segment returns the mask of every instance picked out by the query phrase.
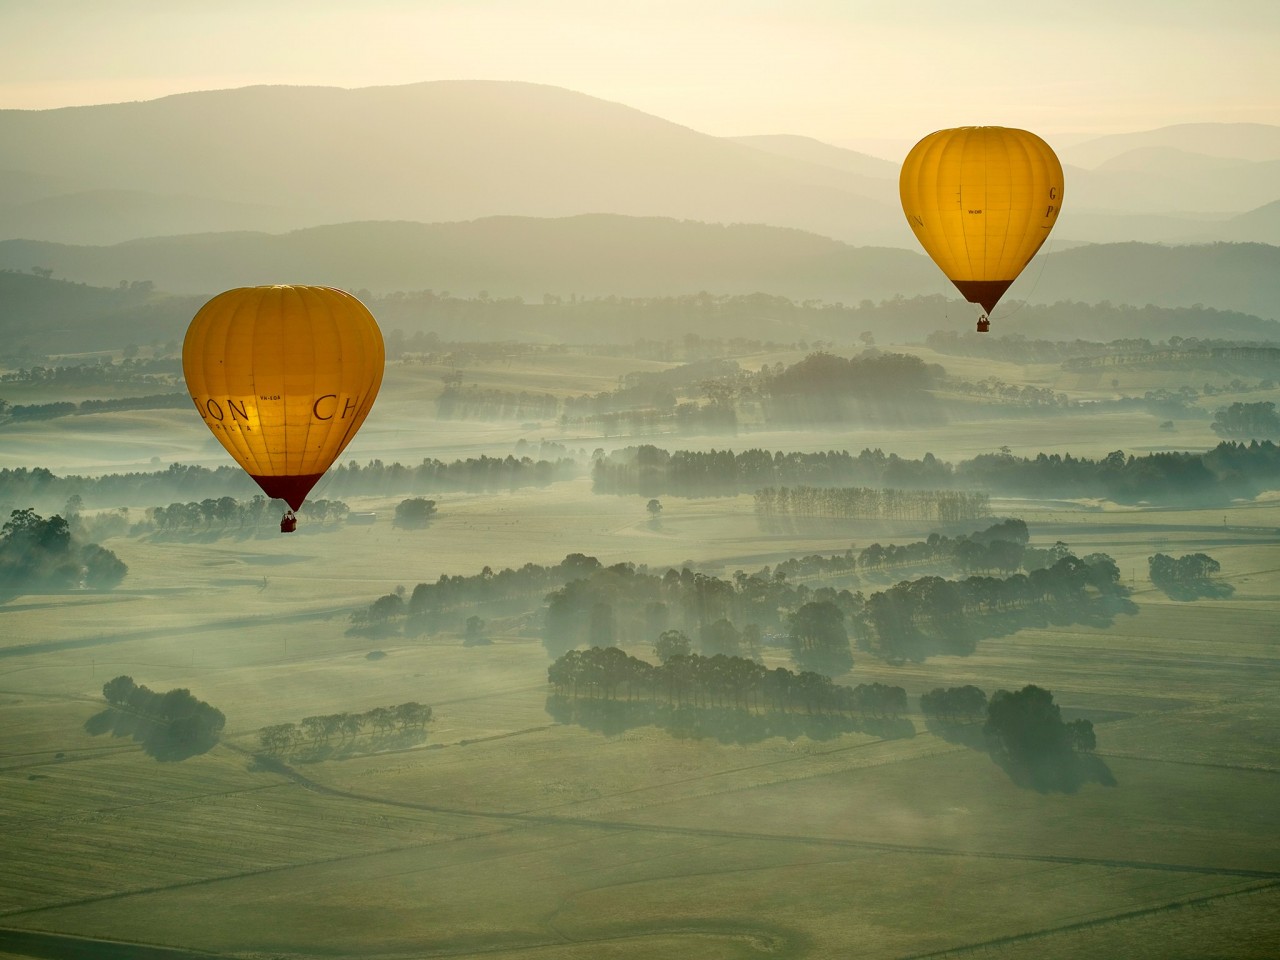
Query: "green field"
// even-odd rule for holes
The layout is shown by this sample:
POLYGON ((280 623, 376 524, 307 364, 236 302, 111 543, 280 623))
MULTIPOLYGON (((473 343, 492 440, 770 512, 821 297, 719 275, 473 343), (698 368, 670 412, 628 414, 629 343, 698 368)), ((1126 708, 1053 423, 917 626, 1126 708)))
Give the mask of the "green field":
MULTIPOLYGON (((858 651, 847 681, 903 685, 912 700, 937 685, 1046 686, 1068 715, 1093 718, 1107 781, 1046 794, 1016 785, 987 755, 941 737, 913 712, 914 736, 885 741, 864 733, 739 745, 678 738, 647 726, 611 736, 553 722, 546 710, 548 658, 534 624, 498 623, 492 645, 467 647, 455 633, 376 639, 348 634, 350 612, 397 588, 482 568, 554 563, 572 552, 664 568, 689 562, 720 577, 799 555, 923 538, 927 525, 843 521, 777 535, 759 529, 749 496, 703 500, 664 498, 661 524, 651 525, 642 497, 595 497, 586 478, 508 495, 438 495, 440 518, 425 531, 394 530, 388 520, 398 498, 350 502, 380 514, 377 523, 204 542, 115 538, 104 542, 130 566, 125 584, 110 594, 16 596, 0 608, 0 956, 74 956, 82 938, 123 943, 122 958, 142 944, 198 955, 307 958, 491 958, 999 957, 1272 958, 1280 941, 1280 553, 1280 499, 1196 511, 999 500, 996 511, 1024 517, 1038 546, 1064 539, 1080 555, 1102 550, 1116 558, 1137 610, 1104 627, 1047 625, 980 642, 975 653, 894 667, 858 651), (105 681, 122 673, 158 691, 185 686, 228 716, 221 744, 182 762, 159 762, 131 739, 89 733, 105 681), (327 760, 275 766, 254 759, 261 726, 412 700, 434 707, 424 740, 375 745, 368 735, 327 760), (1175 603, 1145 580, 1147 556, 1207 551, 1236 591, 1229 599, 1175 603)), ((1079 455, 1213 444, 1205 422, 1174 435, 1156 434, 1145 414, 1107 420, 1080 416, 955 426, 928 434, 748 435, 718 446, 808 449, 879 447, 904 455, 968 456, 1007 444, 1019 452, 1069 449, 1079 455)), ((86 470, 198 450, 219 463, 191 420, 173 412, 51 420, 5 453, 3 466, 65 463, 86 470)), ((551 439, 588 450, 621 441, 524 430, 516 424, 439 423, 411 416, 433 396, 427 380, 396 370, 356 459, 507 453, 518 438, 551 439)), ((484 373, 526 389, 602 390, 631 364, 572 357, 567 366, 484 373)), ((789 665, 780 648, 768 649, 768 666, 789 665)))

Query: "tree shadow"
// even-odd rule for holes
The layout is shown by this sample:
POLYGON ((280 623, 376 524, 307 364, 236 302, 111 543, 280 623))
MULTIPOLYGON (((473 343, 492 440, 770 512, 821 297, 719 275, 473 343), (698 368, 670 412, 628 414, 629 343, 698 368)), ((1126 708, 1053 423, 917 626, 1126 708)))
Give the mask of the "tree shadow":
POLYGON ((181 718, 167 722, 155 721, 109 707, 87 719, 83 729, 92 736, 110 735, 117 738, 130 738, 141 745, 145 753, 161 762, 179 762, 207 752, 219 741, 217 735, 209 732, 191 718, 181 718))
POLYGON ((885 739, 909 738, 916 734, 915 727, 909 719, 885 717, 857 717, 845 714, 814 714, 783 711, 754 712, 740 708, 679 705, 649 701, 581 698, 552 694, 546 700, 546 711, 557 722, 576 725, 607 736, 616 736, 635 727, 655 726, 680 739, 713 739, 722 743, 744 745, 776 737, 794 740, 803 737, 817 741, 832 740, 846 733, 859 732, 885 739))
POLYGON ((1235 589, 1233 585, 1221 581, 1207 580, 1192 580, 1194 581, 1152 583, 1156 588, 1160 590, 1170 599, 1182 602, 1188 602, 1200 599, 1227 599, 1234 595, 1235 589))
POLYGON ((1055 793, 1074 794, 1087 784, 1093 783, 1114 788, 1119 783, 1106 763, 1094 753, 1065 749, 1028 758, 1019 762, 991 744, 984 730, 984 723, 977 721, 950 721, 931 717, 926 719, 926 730, 947 742, 962 745, 978 753, 985 753, 1017 786, 1044 794, 1055 793))
POLYGON ((1016 761, 993 750, 988 752, 994 763, 1003 770, 1016 785, 1044 794, 1055 793, 1074 794, 1089 782, 1109 787, 1118 787, 1118 782, 1107 764, 1097 754, 1068 751, 1016 761))

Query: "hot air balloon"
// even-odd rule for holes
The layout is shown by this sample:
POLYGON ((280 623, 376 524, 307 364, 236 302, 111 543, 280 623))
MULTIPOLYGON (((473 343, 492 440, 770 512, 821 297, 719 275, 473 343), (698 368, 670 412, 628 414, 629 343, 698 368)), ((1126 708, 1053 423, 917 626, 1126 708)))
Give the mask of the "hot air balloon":
POLYGON ((183 348, 183 368, 189 392, 207 427, 270 498, 284 500, 291 508, 282 521, 281 532, 291 532, 297 522, 293 513, 365 421, 382 381, 385 349, 378 325, 366 307, 354 296, 330 287, 278 285, 231 289, 215 296, 199 310, 189 325, 183 348))
POLYGON ((1025 130, 993 126, 969 126, 937 131, 923 138, 906 156, 900 174, 900 195, 904 213, 920 244, 968 301, 981 305, 985 313, 978 322, 978 332, 989 330, 989 316, 998 301, 1048 237, 1061 208, 1064 180, 1061 165, 1052 149, 1041 138, 1025 130))

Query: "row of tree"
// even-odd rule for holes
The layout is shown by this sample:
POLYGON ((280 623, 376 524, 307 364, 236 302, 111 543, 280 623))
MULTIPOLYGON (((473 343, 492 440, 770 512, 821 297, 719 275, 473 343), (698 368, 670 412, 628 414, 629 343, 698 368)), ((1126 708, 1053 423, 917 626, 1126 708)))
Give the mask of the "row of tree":
POLYGON ((874 489, 919 490, 961 490, 1003 496, 1105 498, 1120 502, 1217 503, 1271 489, 1280 466, 1280 446, 1269 440, 1245 442, 1226 441, 1204 453, 1170 452, 1133 456, 1118 450, 1098 459, 1041 453, 1033 457, 1016 457, 1005 448, 951 465, 928 454, 916 461, 866 448, 855 457, 844 451, 787 454, 754 449, 743 451, 668 451, 649 445, 629 447, 597 459, 592 469, 593 489, 596 493, 647 496, 732 496, 768 487, 797 486, 832 487, 852 485, 874 489))
POLYGON ((1119 581, 1119 568, 1107 554, 1095 553, 1082 559, 1068 554, 1050 567, 1036 569, 1027 574, 1017 573, 1004 579, 974 575, 963 580, 947 580, 933 575, 903 582, 868 596, 863 613, 868 630, 862 632, 862 644, 888 661, 919 659, 932 649, 964 654, 970 652, 977 636, 981 635, 982 620, 1006 613, 1045 607, 1069 613, 1087 611, 1091 598, 1124 598, 1129 592, 1119 581))
POLYGON ((906 712, 907 700, 904 688, 878 683, 851 686, 837 684, 827 675, 806 671, 796 673, 781 667, 771 670, 751 659, 721 655, 706 657, 695 654, 677 654, 656 665, 627 654, 619 648, 610 646, 568 651, 549 666, 547 677, 558 695, 571 698, 636 699, 660 700, 671 705, 759 711, 852 714, 894 719, 906 712))
MULTIPOLYGON (((166 507, 155 507, 146 511, 146 520, 132 532, 141 533, 153 530, 162 533, 187 533, 216 530, 228 531, 255 527, 264 521, 275 521, 283 504, 279 501, 272 501, 260 494, 243 502, 231 497, 207 498, 199 502, 173 503, 166 507)), ((308 520, 320 523, 330 520, 340 522, 349 515, 349 506, 343 502, 320 499, 306 501, 303 512, 308 520)))
MULTIPOLYGON (((239 466, 204 467, 196 465, 173 464, 164 470, 95 476, 57 476, 44 467, 0 468, 0 502, 63 502, 78 495, 85 504, 146 507, 169 501, 191 502, 228 497, 249 501, 261 492, 239 466)), ((581 475, 578 460, 565 456, 552 461, 524 457, 480 457, 444 462, 430 457, 413 466, 374 460, 361 465, 353 461, 333 467, 322 482, 321 491, 326 497, 413 494, 450 491, 495 492, 531 486, 542 486, 581 475)))
POLYGON ((290 722, 268 726, 261 729, 258 736, 260 746, 265 753, 276 756, 288 754, 302 746, 319 747, 330 746, 336 736, 340 745, 352 741, 368 728, 375 737, 423 730, 433 718, 433 709, 429 706, 410 701, 396 705, 376 707, 362 713, 339 713, 306 717, 297 723, 290 722))
POLYGON ((17 421, 42 420, 68 416, 134 410, 173 409, 190 405, 190 397, 184 393, 165 393, 136 397, 85 400, 80 402, 58 401, 40 404, 12 405, 0 398, 0 418, 17 421))
POLYGON ((990 497, 984 492, 931 490, 902 490, 890 488, 797 486, 793 487, 767 487, 754 492, 754 508, 756 516, 766 522, 787 518, 920 520, 943 522, 970 521, 990 516, 990 497))

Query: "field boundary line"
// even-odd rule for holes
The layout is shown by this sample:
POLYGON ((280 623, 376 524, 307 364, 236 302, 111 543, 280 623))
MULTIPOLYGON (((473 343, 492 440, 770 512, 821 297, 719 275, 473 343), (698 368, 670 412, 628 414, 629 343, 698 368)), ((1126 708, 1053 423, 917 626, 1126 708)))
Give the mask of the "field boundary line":
POLYGON ((1178 910, 1190 906, 1199 906, 1238 896, 1243 896, 1280 887, 1280 879, 1240 889, 1173 901, 1161 905, 1134 910, 1025 933, 1015 934, 938 951, 900 956, 897 960, 941 960, 941 958, 956 957, 982 950, 1031 941, 1059 934, 1108 925, 1142 917, 1178 910))

